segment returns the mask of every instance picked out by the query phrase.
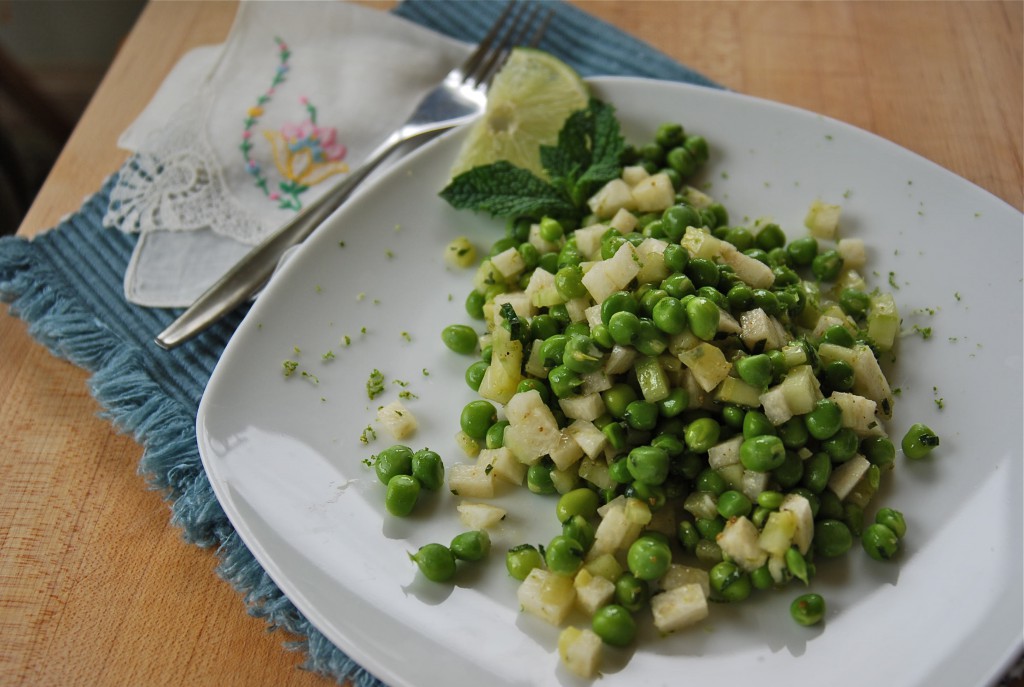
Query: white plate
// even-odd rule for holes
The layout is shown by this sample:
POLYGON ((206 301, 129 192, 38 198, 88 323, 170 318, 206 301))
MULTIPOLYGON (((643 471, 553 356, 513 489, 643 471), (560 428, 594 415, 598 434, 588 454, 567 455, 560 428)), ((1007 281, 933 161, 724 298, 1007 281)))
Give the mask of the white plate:
MULTIPOLYGON (((612 651, 601 686, 700 683, 707 677, 719 684, 856 685, 977 685, 996 677, 1021 642, 1022 215, 990 194, 890 142, 822 116, 737 94, 662 82, 604 77, 593 81, 597 94, 616 106, 628 140, 643 142, 662 121, 679 121, 708 138, 714 154, 704 178, 737 222, 768 215, 797 237, 808 205, 816 198, 843 204, 843 234, 867 240, 872 284, 894 289, 906 329, 930 327, 932 337, 905 336, 891 380, 900 390, 891 434, 898 438, 912 422, 925 421, 942 436, 934 457, 913 464, 900 457, 879 499, 905 512, 910 529, 898 562, 880 565, 856 550, 842 560, 822 563, 812 587, 828 599, 827 621, 817 629, 800 628, 788 617, 788 603, 800 590, 794 585, 735 607, 714 604, 704 625, 667 638, 644 637, 630 657, 612 651)), ((380 404, 398 398, 400 379, 417 398, 407 402, 422 424, 410 445, 437 449, 449 464, 461 459, 453 438, 462 406, 475 396, 462 380, 470 359, 447 352, 438 335, 448 323, 469 322, 462 306, 473 272, 445 269, 441 250, 454 236, 469 235, 484 249, 502 234, 502 224, 449 208, 437 196, 463 135, 460 131, 434 142, 398 165, 331 219, 284 268, 238 329, 216 369, 198 411, 197 432, 204 463, 220 502, 247 545, 283 591, 325 635, 371 672, 392 685, 528 685, 580 683, 558 665, 555 629, 518 612, 514 583, 504 571, 503 552, 510 544, 546 542, 555 532, 554 499, 518 491, 498 499, 511 513, 494 538, 494 553, 484 565, 462 568, 454 585, 427 583, 417 573, 405 553, 431 541, 447 542, 461 529, 450 493, 432 495, 409 520, 387 516, 383 508, 384 489, 363 461, 391 443, 386 435, 365 446, 358 439, 380 404), (386 376, 386 393, 371 402, 364 385, 374 367, 386 376), (300 362, 298 371, 286 379, 281 364, 288 359, 300 362)))

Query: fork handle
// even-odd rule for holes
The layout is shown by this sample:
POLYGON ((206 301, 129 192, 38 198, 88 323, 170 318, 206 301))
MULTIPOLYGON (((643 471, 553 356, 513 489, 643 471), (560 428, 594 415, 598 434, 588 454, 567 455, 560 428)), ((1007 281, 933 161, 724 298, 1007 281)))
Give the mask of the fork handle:
POLYGON ((401 145, 424 137, 428 132, 409 132, 399 129, 369 154, 364 163, 349 173, 347 177, 307 206, 290 220, 256 246, 206 291, 173 322, 155 338, 155 343, 162 348, 170 350, 194 337, 218 321, 258 291, 269 280, 281 257, 289 248, 302 242, 340 206, 372 172, 401 145))

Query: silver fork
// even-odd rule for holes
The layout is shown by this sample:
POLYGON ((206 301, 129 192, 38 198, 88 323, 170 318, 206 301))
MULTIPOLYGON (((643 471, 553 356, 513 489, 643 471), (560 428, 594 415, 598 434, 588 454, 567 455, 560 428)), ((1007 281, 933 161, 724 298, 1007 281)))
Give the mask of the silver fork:
POLYGON ((259 244, 204 293, 180 316, 154 339, 158 346, 169 350, 189 340, 215 323, 264 286, 284 253, 304 240, 348 198, 367 176, 401 147, 405 153, 408 145, 419 145, 435 135, 476 118, 485 110, 488 88, 494 75, 504 63, 514 46, 525 43, 535 47, 545 32, 552 15, 550 9, 531 33, 539 8, 521 5, 516 10, 516 0, 511 0, 472 54, 451 72, 421 100, 410 117, 369 154, 363 164, 259 244))

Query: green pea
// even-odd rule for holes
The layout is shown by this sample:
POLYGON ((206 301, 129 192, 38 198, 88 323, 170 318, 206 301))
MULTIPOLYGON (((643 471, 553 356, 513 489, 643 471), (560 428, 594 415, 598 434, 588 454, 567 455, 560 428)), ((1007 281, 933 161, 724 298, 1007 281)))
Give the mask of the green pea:
POLYGON ((748 598, 752 590, 752 586, 749 575, 747 574, 734 563, 730 561, 723 561, 713 566, 709 572, 709 580, 711 588, 722 600, 729 602, 738 602, 748 598))
POLYGON ((807 562, 804 557, 796 547, 791 547, 785 552, 784 559, 787 569, 792 576, 802 581, 805 585, 809 583, 809 572, 807 562))
POLYGON ((670 418, 677 417, 689 407, 689 394, 687 390, 681 387, 675 387, 669 393, 667 397, 657 402, 660 415, 665 418, 670 418))
POLYGON ((798 484, 803 476, 804 468, 804 462, 794 451, 786 451, 783 462, 777 467, 771 471, 774 478, 781 488, 786 489, 790 488, 798 484))
POLYGON ((826 610, 825 601, 821 595, 814 593, 809 593, 797 597, 791 604, 790 609, 790 613, 795 622, 803 626, 812 626, 818 624, 823 620, 826 610))
POLYGON ((725 232, 725 240, 741 251, 754 247, 754 238, 749 229, 741 226, 731 227, 725 232))
POLYGON ((612 448, 619 450, 626 447, 628 438, 627 431, 623 423, 619 422, 610 422, 601 428, 602 433, 606 436, 612 448))
POLYGON ((468 386, 475 391, 478 391, 485 373, 489 366, 487 362, 483 361, 476 361, 467 368, 465 375, 465 379, 468 386))
POLYGON ((443 343, 452 351, 461 354, 472 354, 476 349, 478 341, 478 336, 475 330, 467 325, 457 324, 447 326, 443 329, 441 335, 443 343))
POLYGON ((395 475, 411 475, 413 453, 412 449, 407 446, 396 444, 381 451, 376 457, 374 464, 375 473, 382 484, 387 485, 395 475))
POLYGON ((480 399, 469 402, 463 409, 460 416, 460 425, 463 432, 467 435, 478 440, 485 440, 488 430, 497 420, 497 412, 495 406, 488 401, 480 399))
POLYGON ((881 509, 876 513, 875 520, 876 523, 886 526, 895 534, 897 538, 902 539, 905 535, 907 527, 905 519, 901 512, 891 508, 886 507, 881 509))
POLYGON ((860 441, 855 431, 850 428, 845 427, 841 427, 836 433, 829 438, 821 442, 821 449, 830 456, 834 463, 840 463, 848 461, 856 455, 860 441))
POLYGON ((827 399, 822 399, 816 403, 815 407, 804 418, 805 426, 812 437, 821 440, 827 439, 839 431, 841 424, 841 411, 838 405, 827 399))
POLYGON ((609 414, 616 419, 621 419, 625 417, 626 411, 629 404, 638 399, 637 393, 632 386, 621 382, 615 384, 610 388, 600 393, 609 414))
POLYGON ((830 457, 825 452, 816 452, 806 459, 804 469, 802 480, 803 485, 809 490, 817 494, 822 492, 826 487, 831 476, 832 468, 832 462, 830 457))
POLYGON ((786 248, 789 258, 794 265, 799 266, 809 266, 817 255, 819 249, 817 240, 812 236, 807 236, 796 239, 790 243, 786 248))
POLYGON ((627 291, 619 291, 611 294, 601 303, 601 321, 605 324, 610 324, 611 316, 618 312, 630 312, 635 315, 639 313, 639 305, 631 293, 627 291))
POLYGON ((668 334, 678 334, 684 331, 687 325, 686 309, 678 299, 667 295, 657 302, 652 311, 652 319, 655 325, 662 331, 668 334))
POLYGON ((706 286, 716 287, 719 284, 720 274, 717 264, 710 259, 702 258, 691 258, 687 267, 686 273, 697 287, 706 286))
POLYGON ((629 571, 638 578, 647 581, 660 579, 667 571, 671 563, 672 554, 667 542, 654 537, 645 535, 640 537, 631 544, 627 553, 627 563, 629 571))
POLYGON ((654 309, 661 300, 665 299, 669 295, 664 290, 657 288, 650 287, 650 285, 644 285, 640 288, 644 289, 639 299, 641 311, 646 314, 649 318, 653 316, 654 309))
POLYGON ((709 156, 709 152, 708 145, 704 137, 697 135, 687 135, 685 141, 684 145, 687 150, 691 152, 698 164, 702 164, 708 160, 709 156))
POLYGON ((863 534, 864 516, 864 509, 855 503, 844 503, 842 520, 848 527, 853 537, 859 537, 863 534))
POLYGON ((639 446, 630 451, 627 457, 627 468, 634 480, 650 485, 661 485, 669 475, 669 457, 667 452, 662 449, 651 446, 639 446))
POLYGON ((727 490, 720 495, 717 502, 717 508, 720 515, 724 518, 728 519, 734 517, 749 515, 753 508, 751 500, 744 494, 736 490, 727 490))
POLYGON ((651 320, 642 318, 639 322, 637 334, 632 345, 641 354, 647 356, 657 356, 664 352, 668 346, 668 342, 665 336, 654 324, 651 320))
POLYGON ((774 316, 781 314, 781 309, 778 298, 772 291, 765 289, 753 289, 754 305, 764 311, 767 315, 774 316))
POLYGON ((729 309, 734 312, 741 312, 749 310, 754 307, 754 300, 753 289, 747 285, 741 283, 733 286, 729 289, 726 295, 729 305, 729 309))
POLYGON ((555 276, 555 287, 557 292, 563 299, 568 300, 581 297, 587 294, 586 288, 583 284, 582 279, 583 274, 581 268, 577 265, 569 265, 559 269, 555 276))
POLYGON ((559 270, 567 266, 578 266, 582 261, 582 256, 577 247, 573 241, 569 241, 563 245, 558 254, 558 260, 557 265, 559 270))
POLYGON ((654 139, 656 143, 664 148, 671 148, 682 144, 685 139, 685 133, 682 124, 667 122, 661 124, 657 127, 654 139))
POLYGON ((780 425, 776 428, 778 435, 782 440, 787 449, 795 450, 801 448, 806 445, 809 438, 809 434, 803 422, 797 417, 793 417, 780 425))
POLYGON ((850 529, 844 522, 834 519, 824 519, 818 521, 815 525, 813 541, 814 549, 817 554, 827 558, 837 557, 845 553, 851 548, 853 539, 850 529))
POLYGON ((480 320, 484 319, 483 307, 486 302, 486 297, 483 293, 473 290, 467 296, 465 302, 465 310, 470 317, 480 320))
POLYGON ((864 549, 871 558, 882 561, 889 560, 895 556, 899 548, 899 539, 893 530, 883 524, 876 522, 865 528, 861 536, 861 542, 864 549))
POLYGON ((564 348, 562 363, 572 371, 584 374, 597 371, 603 366, 604 358, 604 353, 600 350, 589 336, 579 335, 572 335, 564 348))
POLYGON ((539 231, 540 237, 549 242, 556 242, 564 236, 564 229, 558 221, 549 217, 543 217, 539 224, 539 231))
POLYGON ((636 634, 636 623, 631 613, 624 606, 616 604, 609 604, 597 610, 592 619, 591 628, 604 642, 612 646, 623 647, 627 646, 633 642, 636 634))
POLYGON ((843 517, 844 511, 842 502, 836 494, 830 490, 826 490, 817 495, 819 502, 818 510, 814 517, 821 519, 833 519, 837 520, 843 517))
POLYGON ((783 503, 785 496, 783 493, 771 490, 766 490, 757 495, 756 501, 759 506, 772 510, 777 510, 783 503))
POLYGON ((561 334, 556 334, 545 339, 540 348, 540 355, 544 366, 550 367, 561 363, 569 337, 561 334))
POLYGON ((489 364, 491 362, 493 355, 493 345, 488 345, 481 348, 480 354, 481 360, 489 364))
POLYGON ((666 157, 666 161, 669 167, 674 170, 683 177, 688 177, 694 174, 699 167, 699 163, 691 151, 681 145, 670 150, 666 157))
POLYGON ((396 474, 388 481, 385 499, 385 507, 390 514, 400 517, 408 516, 415 507, 421 488, 419 481, 411 475, 401 474, 396 474))
POLYGON ((929 427, 921 423, 915 423, 908 429, 901 442, 901 446, 905 456, 910 459, 920 459, 930 454, 932 450, 940 444, 940 439, 929 427))
POLYGON ((563 523, 571 517, 578 515, 588 518, 595 517, 599 503, 598 495, 591 489, 583 487, 571 490, 560 496, 556 508, 556 515, 559 522, 563 523))
POLYGON ((412 475, 425 490, 436 491, 444 485, 444 466, 440 455, 428 449, 421 449, 414 453, 411 460, 411 467, 412 475))
POLYGON ((525 580, 531 571, 535 568, 541 567, 543 563, 543 559, 536 547, 530 544, 521 544, 510 549, 506 555, 506 568, 512 578, 521 581, 525 580))
POLYGON ((827 364, 823 371, 826 383, 833 389, 839 391, 848 391, 853 387, 855 373, 853 367, 846 360, 834 360, 827 364))
POLYGON ((789 253, 784 248, 780 247, 778 248, 774 248, 767 252, 768 258, 768 265, 773 268, 779 266, 788 266, 790 263, 789 253))
POLYGON ((786 451, 781 439, 775 435, 765 434, 744 439, 740 446, 740 460, 745 468, 759 472, 769 472, 779 467, 786 459, 786 451))
POLYGON ((686 296, 694 294, 696 289, 689 277, 684 274, 678 273, 674 273, 665 278, 660 285, 660 288, 666 292, 669 296, 682 300, 686 296))
POLYGON ((542 380, 534 378, 525 378, 521 380, 516 389, 517 393, 532 391, 537 391, 543 401, 547 404, 550 400, 550 389, 542 380))
POLYGON ((839 253, 835 250, 827 250, 815 256, 811 264, 811 270, 816 279, 820 281, 832 281, 836 279, 842 270, 844 262, 839 253))
POLYGON ((686 249, 677 243, 672 243, 665 247, 663 254, 663 260, 666 267, 673 273, 680 273, 684 272, 689 261, 689 254, 686 249))
POLYGON ((778 266, 772 269, 774 279, 773 286, 776 290, 777 296, 782 300, 783 293, 780 289, 800 283, 800 278, 794 270, 787 266, 778 266))
POLYGON ((659 413, 657 405, 655 403, 642 400, 636 400, 629 403, 626 408, 623 418, 629 427, 641 431, 654 429, 657 424, 659 413))
POLYGON ((846 288, 840 293, 839 302, 840 308, 849 316, 857 318, 864 317, 871 305, 871 300, 868 294, 860 290, 852 288, 846 288))
POLYGON ((880 436, 875 437, 867 437, 861 443, 861 452, 872 464, 881 467, 886 467, 892 464, 895 459, 895 447, 892 441, 888 437, 880 436))
POLYGON ((540 258, 539 250, 535 246, 528 242, 520 242, 517 250, 524 263, 526 269, 531 271, 538 266, 540 258))
POLYGON ((490 550, 491 541, 487 532, 483 530, 471 530, 459 534, 454 537, 449 548, 456 559, 475 562, 486 558, 490 550))
POLYGON ((587 322, 580 321, 578 322, 573 322, 565 326, 562 333, 570 340, 576 336, 590 336, 590 328, 587 322))
POLYGON ((570 369, 563 364, 552 368, 548 373, 548 380, 551 390, 557 398, 565 398, 574 394, 576 389, 582 384, 582 379, 578 373, 570 369))
POLYGON ((766 590, 772 588, 775 583, 771 572, 767 565, 764 565, 750 572, 751 585, 756 589, 761 590, 766 590))
POLYGON ((535 463, 527 468, 526 481, 527 487, 532 493, 539 494, 551 494, 555 493, 556 489, 551 476, 551 468, 543 463, 535 463))
POLYGON ((640 328, 640 318, 634 313, 626 311, 620 311, 615 313, 611 316, 607 325, 609 334, 614 342, 622 346, 629 346, 633 344, 639 334, 640 328))
POLYGON ((449 548, 439 543, 431 543, 423 546, 414 554, 409 554, 410 559, 415 562, 423 576, 434 582, 442 582, 450 580, 455 574, 457 569, 455 556, 449 548))
POLYGON ((650 596, 650 590, 647 582, 639 578, 630 572, 624 572, 615 582, 615 598, 617 603, 631 612, 637 612, 643 609, 648 604, 650 596))
POLYGON ((706 468, 697 475, 694 487, 698 491, 711 493, 717 496, 723 493, 728 489, 728 484, 722 475, 712 468, 706 468))
POLYGON ((589 550, 593 544, 595 536, 595 527, 583 515, 575 515, 563 522, 562 531, 562 535, 578 541, 585 552, 589 550))
POLYGON ((695 420, 685 427, 684 440, 688 448, 692 451, 700 453, 706 452, 718 442, 722 428, 715 419, 710 417, 703 417, 695 420))
POLYGON ((786 238, 784 231, 776 223, 767 223, 759 228, 755 236, 755 244, 757 248, 765 252, 769 251, 776 248, 781 248, 785 246, 786 238))
POLYGON ((756 436, 767 435, 777 435, 777 431, 775 427, 763 412, 756 410, 748 410, 744 416, 742 428, 743 437, 748 439, 756 436))
POLYGON ((549 570, 559 575, 568 576, 574 575, 582 565, 585 552, 582 545, 574 539, 561 535, 557 535, 549 543, 545 550, 545 561, 549 570))
POLYGON ((844 325, 838 324, 827 327, 822 334, 822 342, 849 348, 853 347, 855 340, 853 334, 844 325))

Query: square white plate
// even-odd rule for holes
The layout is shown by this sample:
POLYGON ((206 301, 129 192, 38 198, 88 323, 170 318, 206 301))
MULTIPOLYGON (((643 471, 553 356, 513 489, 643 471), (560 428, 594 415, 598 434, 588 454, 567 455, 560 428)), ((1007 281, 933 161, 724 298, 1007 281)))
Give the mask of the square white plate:
MULTIPOLYGON (((738 224, 770 216, 793 238, 802 234, 805 211, 815 198, 843 205, 842 235, 863 238, 869 246, 869 283, 894 292, 906 331, 889 379, 900 391, 890 432, 897 440, 912 422, 926 422, 941 435, 941 447, 923 462, 899 458, 877 501, 904 511, 910 528, 897 562, 880 565, 856 549, 841 560, 822 562, 813 586, 828 602, 826 622, 810 630, 791 621, 787 604, 801 591, 796 584, 734 607, 717 603, 700 627, 661 639, 647 629, 634 651, 610 653, 600 685, 732 684, 948 686, 981 685, 995 678, 1020 645, 1022 630, 1022 215, 974 185, 885 140, 820 115, 732 93, 644 79, 600 78, 592 80, 596 95, 615 105, 628 141, 644 142, 663 121, 677 121, 708 139, 713 156, 702 178, 738 224), (913 329, 931 329, 928 340, 913 329)), ((383 509, 384 489, 364 461, 393 442, 381 433, 367 445, 359 440, 380 406, 407 390, 421 428, 406 444, 438 450, 448 465, 465 459, 454 442, 460 410, 475 395, 462 380, 470 359, 447 352, 438 335, 446 324, 469 321, 463 306, 473 273, 445 268, 442 249, 456 236, 467 235, 483 250, 503 234, 502 223, 454 210, 437 197, 464 134, 459 130, 413 153, 347 204, 291 259, 256 303, 228 345, 202 400, 196 426, 202 458, 220 502, 250 550, 291 600, 325 635, 366 668, 391 685, 529 685, 582 683, 558 665, 555 628, 518 612, 514 582, 503 569, 504 550, 520 542, 545 543, 555 534, 554 499, 518 490, 496 499, 510 514, 495 535, 491 558, 481 566, 463 566, 454 585, 423 581, 405 554, 432 540, 446 543, 461 529, 450 493, 430 494, 410 519, 391 518, 383 509), (374 368, 384 373, 386 392, 370 401, 365 384, 374 368), (286 359, 299 363, 294 375, 282 373, 286 359)))

